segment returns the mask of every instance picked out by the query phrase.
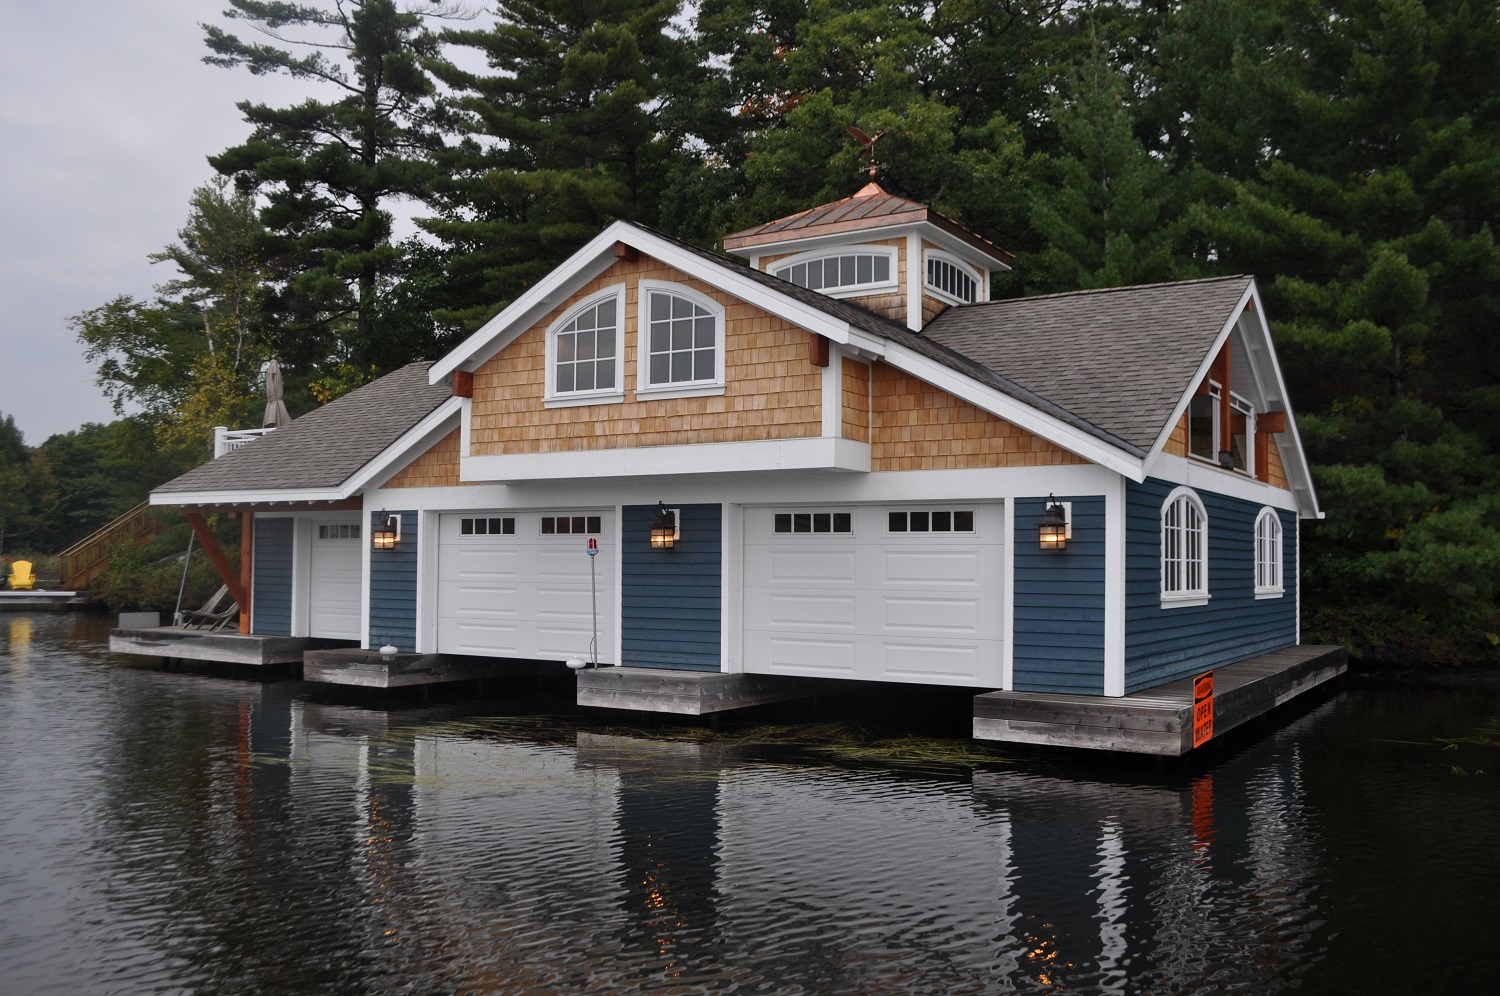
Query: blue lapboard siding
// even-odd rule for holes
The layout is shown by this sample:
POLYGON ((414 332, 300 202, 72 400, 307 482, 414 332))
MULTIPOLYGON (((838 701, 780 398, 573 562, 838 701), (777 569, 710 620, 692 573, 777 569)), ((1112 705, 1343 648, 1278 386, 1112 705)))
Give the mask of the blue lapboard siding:
MULTIPOLYGON (((394 550, 370 550, 370 601, 369 646, 377 648, 389 643, 406 652, 415 652, 418 545, 418 513, 414 511, 386 512, 401 517, 401 537, 394 550)), ((368 536, 377 523, 379 512, 369 515, 368 536)))
POLYGON ((673 550, 652 550, 648 534, 656 513, 656 505, 624 506, 620 541, 622 572, 621 622, 622 665, 710 671, 721 670, 722 507, 718 504, 681 505, 681 536, 673 550))
POLYGON ((1202 490, 1196 491, 1207 512, 1209 603, 1199 606, 1161 607, 1161 505, 1177 485, 1151 478, 1142 484, 1127 483, 1126 618, 1126 693, 1130 693, 1295 644, 1298 567, 1296 562, 1298 522, 1293 512, 1277 511, 1282 525, 1283 594, 1279 597, 1256 599, 1254 526, 1262 505, 1202 490))
POLYGON ((1015 500, 1013 646, 1013 679, 1015 691, 1103 694, 1105 613, 1105 504, 1103 496, 1057 496, 1057 500, 1071 502, 1073 529, 1065 551, 1044 551, 1039 548, 1037 522, 1045 512, 1047 498, 1023 498, 1015 500))
POLYGON ((251 607, 253 633, 261 635, 291 635, 294 519, 288 518, 254 519, 251 607))

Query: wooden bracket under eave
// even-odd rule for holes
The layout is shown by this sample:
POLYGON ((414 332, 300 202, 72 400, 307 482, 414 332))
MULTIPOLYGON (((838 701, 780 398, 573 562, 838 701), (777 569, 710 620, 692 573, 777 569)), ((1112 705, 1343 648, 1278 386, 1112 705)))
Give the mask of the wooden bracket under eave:
POLYGON ((634 248, 629 246, 621 241, 617 241, 614 245, 613 252, 616 258, 629 262, 633 262, 639 259, 639 252, 634 248))
POLYGON ((1254 454, 1256 478, 1264 483, 1269 483, 1269 457, 1270 437, 1274 434, 1286 431, 1286 413, 1282 411, 1258 413, 1255 420, 1254 454))
POLYGON ((829 340, 820 334, 809 332, 809 360, 811 364, 820 367, 828 367, 830 362, 829 340))
POLYGON ((451 380, 451 396, 459 398, 473 398, 473 372, 458 370, 453 372, 451 380))

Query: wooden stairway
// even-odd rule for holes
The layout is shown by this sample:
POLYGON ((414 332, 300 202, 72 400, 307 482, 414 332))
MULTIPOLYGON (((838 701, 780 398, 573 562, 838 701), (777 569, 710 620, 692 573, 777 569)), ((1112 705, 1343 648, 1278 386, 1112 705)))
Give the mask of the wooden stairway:
POLYGON ((65 590, 87 590, 98 573, 102 572, 115 548, 122 543, 138 544, 163 532, 165 528, 150 513, 150 505, 148 501, 141 503, 61 553, 59 567, 59 587, 65 590))

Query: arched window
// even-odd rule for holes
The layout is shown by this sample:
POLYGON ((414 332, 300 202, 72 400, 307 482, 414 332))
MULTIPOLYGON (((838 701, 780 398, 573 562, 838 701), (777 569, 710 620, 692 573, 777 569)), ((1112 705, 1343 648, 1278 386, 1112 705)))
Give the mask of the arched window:
POLYGON ((621 366, 623 341, 622 328, 624 286, 620 285, 589 297, 550 328, 547 334, 547 400, 562 403, 595 403, 622 398, 623 394, 621 366))
POLYGON ((892 247, 870 246, 857 246, 802 254, 777 262, 771 272, 776 276, 803 287, 839 297, 894 289, 896 285, 895 267, 896 249, 892 247))
POLYGON ((721 392, 724 385, 724 351, 725 309, 713 299, 680 285, 655 281, 641 281, 638 326, 640 330, 637 394, 674 395, 721 392))
POLYGON ((1171 493, 1162 507, 1161 520, 1161 598, 1163 607, 1202 604, 1208 601, 1207 518, 1205 508, 1195 492, 1187 488, 1178 488, 1171 493))
POLYGON ((936 250, 928 250, 926 254, 925 277, 925 288, 939 298, 957 304, 972 303, 978 300, 979 276, 972 268, 947 254, 936 250))
POLYGON ((1255 528, 1255 597, 1275 597, 1283 594, 1282 524, 1278 513, 1270 507, 1264 507, 1258 516, 1255 528))

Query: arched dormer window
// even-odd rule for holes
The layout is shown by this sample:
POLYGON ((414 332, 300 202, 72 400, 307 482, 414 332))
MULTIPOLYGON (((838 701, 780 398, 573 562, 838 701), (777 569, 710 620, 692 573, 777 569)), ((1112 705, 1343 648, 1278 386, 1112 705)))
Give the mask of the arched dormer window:
POLYGON ((1170 607, 1206 604, 1209 599, 1208 582, 1208 543, 1206 510, 1195 491, 1181 486, 1172 492, 1161 508, 1161 601, 1163 607, 1170 607))
POLYGON ((617 285, 586 298, 549 328, 546 335, 547 403, 557 405, 606 403, 623 399, 623 345, 624 285, 617 285))
POLYGON ((795 284, 836 297, 854 296, 897 291, 896 247, 865 245, 821 250, 799 254, 772 264, 770 273, 795 284))
POLYGON ((722 393, 724 389, 725 341, 725 308, 715 300, 680 284, 643 280, 639 285, 637 396, 680 397, 722 393))
POLYGON ((1279 514, 1273 508, 1265 507, 1260 512, 1255 525, 1255 597, 1260 598, 1279 597, 1284 593, 1282 543, 1283 530, 1279 514))
POLYGON ((924 287, 932 296, 952 304, 972 303, 979 300, 980 275, 973 268, 945 252, 929 249, 925 253, 924 287))

